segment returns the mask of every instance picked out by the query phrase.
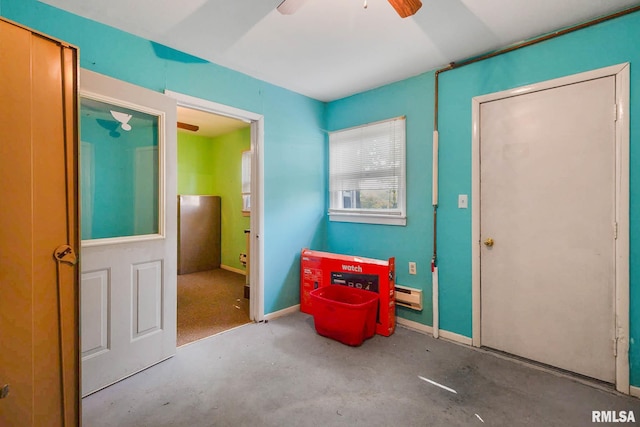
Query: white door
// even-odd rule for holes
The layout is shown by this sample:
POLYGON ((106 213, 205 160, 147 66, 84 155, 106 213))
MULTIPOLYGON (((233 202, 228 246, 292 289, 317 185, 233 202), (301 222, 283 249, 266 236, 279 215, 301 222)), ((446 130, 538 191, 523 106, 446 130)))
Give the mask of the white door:
POLYGON ((611 76, 480 104, 480 239, 483 244, 480 253, 481 341, 483 345, 608 382, 615 382, 615 229, 615 77, 611 76))
POLYGON ((81 129, 82 151, 91 146, 91 154, 81 153, 81 190, 83 206, 91 206, 91 210, 81 212, 82 247, 81 252, 81 319, 82 395, 89 394, 174 355, 176 347, 176 276, 177 248, 176 223, 176 102, 164 95, 82 69, 81 78, 81 129))

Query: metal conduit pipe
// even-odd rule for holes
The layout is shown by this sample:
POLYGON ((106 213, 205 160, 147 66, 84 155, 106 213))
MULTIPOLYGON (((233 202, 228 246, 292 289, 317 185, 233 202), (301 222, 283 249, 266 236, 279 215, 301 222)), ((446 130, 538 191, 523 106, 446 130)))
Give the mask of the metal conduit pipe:
POLYGON ((435 338, 439 338, 439 288, 437 258, 437 219, 438 197, 438 164, 439 142, 438 123, 439 101, 439 74, 507 53, 567 34, 611 20, 629 14, 640 11, 640 6, 635 6, 630 8, 551 33, 514 44, 504 48, 460 61, 451 63, 446 67, 436 70, 434 76, 434 119, 432 169, 432 194, 433 216, 433 254, 431 262, 432 278, 433 332, 435 338))

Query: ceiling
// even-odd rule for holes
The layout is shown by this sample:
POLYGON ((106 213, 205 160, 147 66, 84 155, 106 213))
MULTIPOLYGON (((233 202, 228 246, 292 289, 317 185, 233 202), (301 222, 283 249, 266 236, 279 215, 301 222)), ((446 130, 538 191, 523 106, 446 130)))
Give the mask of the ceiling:
POLYGON ((640 4, 639 0, 422 0, 424 6, 413 16, 402 20, 386 0, 367 0, 368 8, 363 7, 364 0, 307 0, 294 15, 282 15, 276 9, 282 0, 39 0, 46 3, 123 30, 322 101, 330 101, 400 80, 524 40, 640 4))
POLYGON ((214 137, 232 132, 236 130, 250 126, 250 123, 235 119, 213 114, 198 110, 190 109, 178 106, 177 111, 177 115, 178 121, 184 123, 198 127, 198 131, 183 130, 179 129, 179 132, 192 133, 205 137, 214 137))

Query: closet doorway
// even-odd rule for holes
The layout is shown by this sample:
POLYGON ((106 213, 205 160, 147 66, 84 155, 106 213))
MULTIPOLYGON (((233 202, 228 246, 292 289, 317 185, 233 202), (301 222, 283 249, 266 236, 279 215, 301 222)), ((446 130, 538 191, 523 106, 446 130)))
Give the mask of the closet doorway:
POLYGON ((177 346, 182 346, 250 322, 249 257, 249 239, 251 226, 250 191, 250 169, 244 160, 251 151, 252 131, 251 122, 178 105, 177 120, 178 260, 177 295, 177 346))

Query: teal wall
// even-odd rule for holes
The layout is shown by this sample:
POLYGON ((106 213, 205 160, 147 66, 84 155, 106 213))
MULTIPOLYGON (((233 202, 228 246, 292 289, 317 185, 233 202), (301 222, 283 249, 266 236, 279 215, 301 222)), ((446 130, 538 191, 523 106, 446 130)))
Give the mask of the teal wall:
POLYGON ((160 92, 166 89, 264 115, 265 130, 264 149, 264 229, 261 237, 264 243, 264 313, 270 313, 299 303, 299 254, 302 247, 324 248, 325 179, 325 143, 323 129, 324 103, 303 96, 234 71, 155 44, 149 41, 46 5, 35 0, 0 0, 0 14, 4 17, 68 42, 79 47, 81 67, 160 92))
MULTIPOLYGON (((421 314, 399 308, 399 316, 430 325, 431 278, 429 266, 432 251, 431 154, 434 73, 430 72, 377 89, 325 104, 190 56, 166 49, 160 57, 151 42, 72 15, 32 0, 0 0, 0 15, 80 46, 82 67, 158 91, 167 89, 262 114, 265 118, 264 174, 265 313, 298 304, 299 252, 302 247, 380 258, 396 257, 398 283, 424 289, 426 307, 421 314), (335 130, 399 115, 407 115, 407 227, 401 227, 327 222, 325 213, 327 204, 327 143, 321 129, 335 130), (418 275, 408 276, 408 261, 417 261, 418 275)), ((640 387, 640 264, 636 262, 640 241, 640 221, 632 214, 640 209, 640 151, 636 148, 640 133, 640 121, 634 119, 633 113, 640 110, 640 47, 640 12, 440 75, 440 205, 438 213, 438 241, 440 276, 440 325, 443 329, 471 337, 471 211, 456 209, 457 194, 471 194, 471 98, 480 95, 625 62, 631 62, 630 243, 631 336, 630 341, 631 383, 640 387)))
POLYGON ((430 325, 432 320, 430 263, 433 250, 432 215, 431 196, 432 192, 431 179, 432 154, 431 137, 433 130, 433 73, 426 74, 333 102, 328 104, 326 113, 328 130, 335 130, 404 115, 406 119, 407 203, 407 226, 398 226, 329 222, 327 228, 327 248, 333 252, 382 259, 396 257, 396 280, 398 284, 423 290, 424 308, 421 312, 399 307, 397 315, 418 322, 430 325), (417 275, 408 275, 408 261, 417 262, 417 275))
MULTIPOLYGON (((640 121, 634 119, 634 112, 640 111, 640 47, 636 41, 640 39, 640 13, 635 13, 611 21, 487 60, 440 74, 439 121, 440 142, 438 236, 440 328, 469 337, 472 332, 471 209, 457 209, 457 194, 471 194, 471 113, 472 97, 626 62, 631 62, 630 197, 630 319, 630 352, 631 384, 640 386, 640 264, 636 261, 640 243, 640 222, 634 213, 640 209, 640 151, 637 147, 640 137, 640 121)), ((431 237, 431 134, 433 130, 434 73, 430 72, 407 80, 329 103, 327 107, 327 129, 333 130, 403 114, 407 116, 408 227, 371 226, 359 224, 327 223, 327 247, 331 251, 378 257, 396 256, 398 283, 425 289, 425 304, 430 305, 431 280, 428 265, 432 250, 431 237), (407 275, 407 262, 411 260, 418 262, 418 276, 407 275)), ((431 325, 431 312, 419 314, 399 309, 399 316, 431 325)))

